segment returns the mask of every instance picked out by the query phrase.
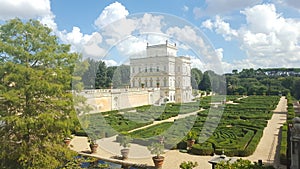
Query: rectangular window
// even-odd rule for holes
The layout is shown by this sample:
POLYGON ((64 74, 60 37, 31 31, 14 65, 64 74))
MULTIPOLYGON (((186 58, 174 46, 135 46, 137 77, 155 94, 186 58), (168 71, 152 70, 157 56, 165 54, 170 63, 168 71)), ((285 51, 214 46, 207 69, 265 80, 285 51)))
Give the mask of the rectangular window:
POLYGON ((132 67, 132 73, 135 73, 135 69, 136 68, 132 67))
POLYGON ((147 66, 145 69, 145 72, 147 72, 147 66))
POLYGON ((157 66, 157 72, 159 72, 159 66, 157 66))
POLYGON ((139 66, 139 72, 141 72, 141 68, 139 66))
POLYGON ((150 72, 152 72, 152 67, 150 67, 150 72))

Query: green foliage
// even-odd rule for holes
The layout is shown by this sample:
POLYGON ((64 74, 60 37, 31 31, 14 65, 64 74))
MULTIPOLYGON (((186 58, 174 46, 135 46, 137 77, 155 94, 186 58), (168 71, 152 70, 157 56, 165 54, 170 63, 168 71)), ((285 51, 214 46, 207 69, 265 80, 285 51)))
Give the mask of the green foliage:
POLYGON ((299 90, 300 81, 298 69, 291 68, 291 69, 280 68, 276 69, 256 69, 258 70, 250 69, 244 69, 240 72, 235 71, 231 74, 226 74, 227 88, 227 94, 232 95, 238 94, 240 95, 244 94, 253 95, 277 95, 281 94, 287 96, 290 92, 296 98, 300 98, 299 90))
POLYGON ((215 166, 215 169, 274 169, 274 167, 272 166, 268 166, 260 165, 256 163, 250 163, 252 162, 248 160, 238 159, 238 160, 233 163, 232 163, 229 161, 223 162, 225 161, 223 161, 219 163, 215 166))
MULTIPOLYGON (((262 135, 262 131, 267 124, 267 120, 271 118, 272 114, 272 110, 274 110, 279 100, 279 96, 250 96, 239 100, 234 100, 240 104, 232 105, 226 105, 223 115, 218 127, 214 130, 213 134, 206 142, 202 143, 196 144, 192 147, 191 152, 192 154, 209 155, 215 153, 220 153, 224 149, 226 155, 231 156, 248 156, 252 154, 255 150, 258 143, 262 135)), ((198 117, 195 122, 192 130, 196 130, 201 131, 204 123, 207 119, 206 118, 209 111, 202 111, 198 113, 198 117)), ((204 132, 204 135, 209 134, 204 132)), ((200 134, 200 138, 202 137, 200 134)), ((234 98, 233 96, 230 97, 234 98)))
POLYGON ((192 68, 191 71, 191 84, 193 89, 198 89, 198 86, 201 80, 202 80, 202 76, 203 76, 201 71, 200 70, 196 68, 192 68))
POLYGON ((281 128, 281 135, 280 150, 280 163, 286 165, 287 165, 287 145, 288 147, 287 143, 288 145, 287 140, 287 133, 288 127, 287 129, 287 124, 285 123, 281 128))
POLYGON ((157 156, 158 157, 162 154, 164 153, 164 145, 160 143, 153 143, 147 147, 151 154, 153 154, 157 156))
MULTIPOLYGON (((98 68, 96 72, 95 83, 95 88, 98 89, 102 88, 106 88, 108 87, 107 80, 107 69, 106 65, 104 61, 99 61, 98 64, 98 68)), ((92 78, 91 76, 90 78, 92 78)))
POLYGON ((199 137, 198 136, 196 132, 191 130, 192 131, 189 131, 187 135, 187 139, 195 140, 199 137))
POLYGON ((123 132, 117 136, 117 142, 119 142, 122 147, 126 148, 130 147, 130 143, 132 140, 132 139, 128 134, 127 132, 123 132))
MULTIPOLYGON (((78 121, 73 119, 76 115, 73 109, 72 93, 66 91, 71 89, 72 74, 75 70, 75 64, 80 57, 77 53, 70 53, 70 45, 59 44, 56 36, 52 35, 51 30, 33 19, 23 23, 20 19, 13 19, 0 26, 0 54, 1 58, 0 63, 0 119, 1 123, 0 130, 0 152, 0 168, 56 168, 64 163, 75 154, 65 146, 63 142, 63 138, 70 135, 70 130, 74 128, 78 121)), ((72 79, 77 82, 81 79, 76 74, 72 79)), ((74 85, 79 88, 81 84, 77 83, 74 85)))
POLYGON ((188 162, 185 161, 180 164, 180 169, 193 169, 193 168, 198 166, 198 163, 197 162, 187 161, 188 162))
POLYGON ((197 87, 201 90, 207 91, 211 91, 211 83, 210 76, 208 72, 204 72, 203 77, 199 84, 199 87, 197 87))

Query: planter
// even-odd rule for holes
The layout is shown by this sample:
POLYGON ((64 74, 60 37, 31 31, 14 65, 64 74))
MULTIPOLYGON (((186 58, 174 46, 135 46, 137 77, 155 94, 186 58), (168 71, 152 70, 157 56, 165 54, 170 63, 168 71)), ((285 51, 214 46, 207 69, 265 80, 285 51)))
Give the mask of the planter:
POLYGON ((122 160, 124 160, 128 159, 129 149, 127 148, 123 148, 125 149, 121 149, 122 160))
POLYGON ((164 161, 164 157, 162 156, 157 156, 159 157, 155 156, 153 157, 152 158, 155 165, 155 168, 157 169, 161 169, 164 161))
POLYGON ((187 141, 187 145, 188 149, 191 149, 195 142, 195 139, 188 139, 187 141))
POLYGON ((71 139, 70 138, 66 138, 65 137, 64 142, 67 146, 70 145, 71 139))
POLYGON ((93 143, 95 144, 90 144, 91 153, 96 153, 97 152, 98 144, 93 143))

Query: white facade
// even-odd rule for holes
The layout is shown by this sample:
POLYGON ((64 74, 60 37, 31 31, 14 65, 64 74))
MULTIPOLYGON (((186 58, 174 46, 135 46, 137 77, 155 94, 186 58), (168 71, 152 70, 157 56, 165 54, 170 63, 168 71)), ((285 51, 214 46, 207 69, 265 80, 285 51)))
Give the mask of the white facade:
POLYGON ((145 87, 149 88, 154 88, 159 87, 161 92, 161 98, 167 98, 169 102, 190 102, 192 98, 191 75, 191 67, 190 58, 186 57, 177 57, 177 51, 176 44, 174 45, 168 44, 166 41, 166 44, 162 44, 150 46, 147 45, 147 56, 142 58, 138 58, 130 59, 130 72, 131 88, 145 87))

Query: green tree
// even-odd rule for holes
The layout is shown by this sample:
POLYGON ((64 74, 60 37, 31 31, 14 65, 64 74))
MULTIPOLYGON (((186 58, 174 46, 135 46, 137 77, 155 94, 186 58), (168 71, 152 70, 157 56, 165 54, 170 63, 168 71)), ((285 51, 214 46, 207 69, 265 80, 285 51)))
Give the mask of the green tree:
POLYGON ((115 71, 117 68, 117 66, 111 66, 107 68, 107 84, 111 85, 112 84, 113 86, 112 82, 113 84, 113 79, 115 71))
POLYGON ((75 53, 70 53, 70 45, 59 44, 57 37, 52 34, 51 29, 45 27, 37 21, 31 20, 24 22, 18 19, 13 19, 0 26, 0 77, 1 81, 0 86, 1 90, 0 95, 0 143, 0 168, 56 168, 63 165, 74 156, 74 153, 65 146, 62 139, 70 134, 70 130, 74 124, 71 119, 75 113, 72 104, 72 97, 71 93, 66 91, 71 89, 71 81, 75 63, 80 56, 75 53))
POLYGON ((300 87, 300 78, 299 78, 295 79, 295 80, 293 84, 292 91, 293 91, 293 95, 296 99, 300 99, 300 89, 299 91, 300 87))
POLYGON ((126 86, 130 85, 130 67, 127 65, 119 65, 121 66, 117 66, 114 70, 112 78, 112 82, 114 87, 117 88, 124 88, 126 86))
POLYGON ((86 60, 88 63, 88 67, 87 71, 85 71, 82 77, 82 81, 84 85, 84 88, 87 89, 94 89, 95 87, 95 83, 97 68, 99 63, 96 61, 92 59, 88 59, 86 60))
POLYGON ((205 91, 211 91, 211 83, 209 74, 206 70, 206 72, 204 72, 203 77, 199 84, 199 89, 205 91))
POLYGON ((107 82, 107 69, 106 65, 104 61, 99 61, 98 68, 96 73, 95 84, 95 88, 98 89, 102 88, 106 88, 108 87, 107 82))
POLYGON ((201 71, 200 70, 196 68, 192 68, 191 71, 191 77, 192 75, 191 80, 191 84, 193 89, 198 89, 198 86, 201 80, 202 80, 202 76, 203 76, 201 71))

